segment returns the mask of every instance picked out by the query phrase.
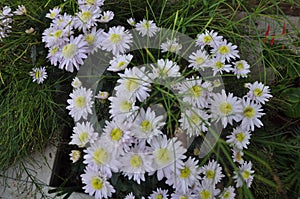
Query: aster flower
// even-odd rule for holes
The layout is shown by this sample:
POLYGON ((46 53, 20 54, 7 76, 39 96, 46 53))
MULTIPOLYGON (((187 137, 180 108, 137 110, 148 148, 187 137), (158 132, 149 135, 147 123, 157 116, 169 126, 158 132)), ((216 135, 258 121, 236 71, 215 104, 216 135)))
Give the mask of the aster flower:
POLYGON ((74 65, 77 70, 79 70, 79 65, 83 65, 83 60, 87 58, 88 47, 88 43, 84 40, 83 35, 79 35, 79 36, 75 38, 71 35, 70 42, 61 47, 63 48, 62 49, 59 55, 60 57, 60 62, 59 67, 60 69, 64 69, 70 72, 74 72, 74 65))
POLYGON ((17 15, 26 15, 27 11, 25 6, 23 5, 18 5, 18 9, 17 7, 16 11, 14 11, 14 14, 17 15))
POLYGON ((104 5, 104 0, 78 0, 78 3, 80 7, 82 6, 95 7, 99 7, 99 8, 104 5))
POLYGON ((109 71, 117 72, 118 71, 124 70, 128 65, 131 61, 133 57, 133 55, 129 54, 125 55, 118 55, 113 58, 110 62, 110 66, 106 69, 109 71))
POLYGON ((80 81, 78 77, 74 77, 71 83, 72 87, 76 89, 77 88, 81 87, 82 86, 82 82, 80 81))
POLYGON ((229 42, 229 44, 226 40, 222 40, 224 41, 218 43, 217 45, 213 46, 212 53, 216 55, 220 60, 225 59, 226 61, 230 61, 232 59, 239 58, 238 52, 240 51, 237 50, 237 46, 229 42))
POLYGON ((239 162, 237 163, 242 164, 244 163, 243 156, 244 155, 243 151, 239 149, 234 148, 230 150, 232 150, 232 157, 234 162, 239 162))
POLYGON ((236 128, 235 128, 231 134, 231 135, 226 136, 227 140, 226 142, 230 144, 234 147, 241 150, 244 148, 248 149, 247 148, 247 145, 251 142, 249 142, 251 134, 249 131, 242 129, 244 128, 238 127, 236 128))
POLYGON ((200 69, 204 70, 205 68, 209 66, 209 56, 205 50, 201 50, 201 49, 195 52, 191 53, 193 54, 189 56, 189 60, 190 64, 188 67, 191 67, 195 69, 196 70, 200 70, 200 69))
POLYGON ((269 86, 265 86, 260 82, 257 81, 252 84, 251 83, 247 83, 246 82, 245 87, 249 89, 249 92, 245 95, 251 100, 253 100, 258 103, 265 104, 265 102, 269 101, 269 97, 270 99, 272 96, 270 93, 270 91, 269 86))
POLYGON ((239 80, 240 77, 245 78, 248 76, 246 75, 250 72, 249 68, 250 70, 250 67, 248 63, 244 60, 241 60, 236 62, 235 61, 233 70, 234 74, 235 74, 239 80))
POLYGON ((224 88, 221 92, 221 94, 219 93, 214 93, 212 94, 213 100, 212 98, 211 104, 212 118, 213 118, 217 121, 221 120, 222 122, 223 127, 226 128, 228 122, 231 126, 234 119, 238 123, 241 119, 242 106, 240 100, 236 97, 234 97, 232 93, 229 93, 227 97, 224 88))
POLYGON ((33 68, 31 72, 29 73, 32 78, 33 78, 33 82, 38 82, 36 83, 41 84, 43 83, 45 79, 47 79, 48 76, 47 75, 46 68, 45 67, 41 67, 39 68, 33 68))
POLYGON ((128 20, 127 18, 127 23, 132 26, 135 27, 136 23, 135 19, 133 18, 129 18, 128 20))
POLYGON ((6 6, 1 10, 0 11, 0 41, 4 40, 2 39, 8 36, 8 32, 9 34, 11 31, 11 24, 13 20, 12 19, 13 14, 11 12, 11 8, 7 6, 6 6))
POLYGON ((146 36, 146 35, 151 38, 152 37, 153 37, 158 30, 158 29, 156 25, 153 21, 154 20, 149 20, 143 19, 143 20, 139 22, 135 25, 136 29, 142 36, 146 36))
POLYGON ((71 115, 74 119, 76 121, 80 120, 81 118, 86 119, 87 119, 87 116, 89 113, 92 114, 92 112, 91 108, 93 104, 92 97, 92 93, 91 89, 87 89, 83 87, 79 87, 79 88, 73 90, 73 91, 69 96, 72 98, 67 100, 69 106, 65 107, 69 110, 70 110, 69 115, 71 115))
POLYGON ((106 23, 110 21, 114 18, 114 13, 111 11, 104 11, 106 12, 102 12, 104 13, 100 15, 100 17, 99 22, 104 23, 106 23))
POLYGON ((157 78, 164 79, 167 77, 180 77, 181 75, 179 71, 180 67, 177 64, 177 63, 167 59, 166 60, 162 59, 157 60, 157 64, 151 64, 151 68, 152 70, 150 74, 149 75, 152 80, 156 79, 157 78))
POLYGON ((94 97, 101 100, 104 100, 108 98, 109 97, 109 93, 105 91, 99 91, 97 95, 94 97))
POLYGON ((73 163, 77 162, 80 158, 81 156, 81 152, 78 150, 71 150, 71 153, 68 155, 70 155, 70 159, 72 162, 73 163))
POLYGON ((49 59, 50 63, 55 66, 57 66, 57 64, 60 59, 59 46, 54 46, 50 48, 49 47, 49 52, 47 56, 47 59, 49 59))
POLYGON ((171 198, 174 199, 198 199, 197 195, 192 192, 192 190, 188 190, 188 192, 184 193, 180 191, 179 191, 176 189, 174 193, 171 194, 171 198))
POLYGON ((70 32, 70 35, 74 34, 71 32, 73 28, 74 22, 74 17, 66 13, 62 14, 64 15, 60 15, 60 14, 55 17, 50 25, 52 27, 57 27, 57 28, 66 30, 70 32))
POLYGON ((97 52, 98 49, 101 48, 101 43, 103 36, 104 29, 98 29, 98 31, 96 27, 94 27, 89 31, 87 31, 84 35, 84 40, 87 42, 88 46, 88 52, 92 54, 95 52, 97 52))
POLYGON ((205 46, 207 46, 208 45, 212 47, 213 47, 219 44, 223 39, 223 37, 222 36, 218 36, 218 33, 213 30, 210 31, 210 32, 206 29, 204 33, 200 34, 197 35, 196 46, 200 46, 202 50, 205 46))
POLYGON ((247 98, 244 98, 242 102, 242 117, 243 115, 241 126, 243 129, 248 130, 254 131, 255 126, 259 128, 264 125, 263 124, 263 123, 258 119, 266 113, 262 113, 263 110, 261 105, 254 102, 247 98))
POLYGON ((95 132, 93 127, 89 121, 81 123, 76 123, 75 127, 73 129, 73 133, 71 137, 72 140, 71 140, 69 144, 73 144, 76 145, 81 148, 85 147, 87 144, 88 143, 94 143, 97 139, 98 135, 99 134, 95 132))
POLYGON ((104 35, 102 43, 102 48, 105 50, 110 52, 110 51, 115 55, 120 55, 118 54, 123 53, 128 49, 129 49, 132 42, 132 36, 127 29, 126 31, 125 28, 121 26, 116 26, 109 28, 109 29, 108 33, 104 33, 104 35))
POLYGON ((81 9, 81 10, 74 19, 74 27, 84 31, 84 32, 92 27, 94 27, 97 23, 99 21, 100 15, 100 9, 97 7, 82 6, 81 9))
MULTIPOLYGON (((69 41, 69 37, 68 37, 70 33, 67 28, 61 28, 57 26, 52 26, 52 27, 45 29, 42 35, 42 41, 46 43, 45 47, 52 48, 56 46, 61 46, 68 42, 69 41)), ((71 34, 73 33, 72 31, 71 34)))
POLYGON ((60 14, 61 10, 59 7, 55 7, 52 9, 50 9, 50 12, 46 14, 46 17, 52 19, 56 18, 59 14, 60 14))
POLYGON ((219 72, 221 74, 223 74, 223 71, 228 72, 230 72, 232 70, 232 66, 230 64, 226 64, 225 61, 225 59, 222 60, 221 58, 214 58, 210 60, 210 67, 212 68, 213 72, 213 76, 214 76, 219 72))
POLYGON ((195 187, 195 191, 197 194, 199 199, 215 199, 216 197, 220 192, 220 190, 215 188, 215 185, 211 183, 211 182, 206 179, 205 179, 200 182, 198 186, 195 187))
POLYGON ((207 165, 205 165, 200 168, 200 172, 204 175, 204 179, 213 184, 215 184, 219 183, 224 176, 222 173, 222 168, 218 162, 214 160, 210 160, 207 165))
POLYGON ((167 41, 161 44, 161 51, 164 52, 169 52, 178 54, 182 47, 183 46, 179 43, 178 43, 176 38, 171 40, 169 39, 167 39, 167 41))
POLYGON ((85 192, 86 193, 87 193, 91 196, 93 196, 97 199, 107 198, 111 198, 113 192, 114 194, 115 190, 111 184, 107 181, 107 177, 99 172, 98 170, 88 166, 85 169, 85 173, 83 174, 81 174, 82 181, 85 185, 83 188, 85 192))
POLYGON ((236 195, 234 191, 235 191, 234 187, 230 186, 226 188, 224 188, 224 189, 220 196, 220 199, 235 199, 235 197, 236 195))
POLYGON ((127 195, 126 195, 124 199, 135 199, 135 197, 132 192, 130 193, 127 195))
POLYGON ((150 199, 159 199, 157 198, 162 199, 168 199, 168 190, 164 190, 160 188, 159 189, 158 187, 156 191, 152 191, 154 192, 147 198, 150 199))
POLYGON ((239 167, 238 172, 234 171, 234 175, 235 174, 233 178, 234 178, 236 182, 236 186, 237 188, 242 186, 245 182, 248 188, 251 186, 253 179, 253 175, 254 171, 250 169, 252 169, 252 164, 249 160, 249 162, 245 162, 239 167))

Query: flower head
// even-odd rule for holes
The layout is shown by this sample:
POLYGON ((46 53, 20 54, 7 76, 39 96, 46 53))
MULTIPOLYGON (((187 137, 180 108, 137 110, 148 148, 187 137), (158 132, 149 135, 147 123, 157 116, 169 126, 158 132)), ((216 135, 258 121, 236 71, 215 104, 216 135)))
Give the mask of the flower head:
POLYGON ((143 36, 153 37, 158 30, 157 26, 156 25, 153 21, 154 20, 149 20, 143 19, 143 20, 139 22, 135 25, 136 29, 139 33, 140 34, 143 36))
POLYGON ((233 178, 234 178, 236 182, 236 186, 237 188, 242 186, 244 182, 245 184, 246 182, 247 187, 250 187, 252 183, 253 179, 253 175, 254 171, 250 169, 252 169, 252 164, 249 160, 249 162, 245 162, 239 167, 238 172, 234 171, 235 174, 233 178))
POLYGON ((71 153, 68 155, 70 155, 70 159, 72 162, 73 163, 77 162, 80 158, 81 156, 81 152, 78 150, 71 150, 71 153))
POLYGON ((270 99, 272 96, 270 93, 270 91, 269 86, 266 86, 260 82, 257 81, 252 84, 251 83, 247 83, 246 82, 245 87, 249 89, 249 91, 246 95, 249 99, 253 100, 258 103, 265 104, 265 102, 269 101, 269 97, 270 99))
POLYGON ((235 61, 233 70, 234 74, 235 74, 239 80, 240 77, 245 78, 248 76, 246 75, 250 72, 249 68, 250 70, 250 67, 248 63, 244 60, 241 60, 236 62, 235 61))
POLYGON ((33 68, 31 72, 29 73, 32 78, 33 78, 33 82, 35 82, 35 80, 38 84, 42 84, 43 83, 45 79, 47 79, 48 76, 47 75, 46 68, 45 67, 42 67, 38 68, 33 68))
POLYGON ((69 144, 73 144, 78 146, 79 147, 85 147, 87 143, 93 143, 97 140, 98 134, 99 133, 94 132, 94 129, 91 123, 89 122, 77 123, 73 129, 73 133, 74 132, 71 137, 72 140, 71 140, 69 144))

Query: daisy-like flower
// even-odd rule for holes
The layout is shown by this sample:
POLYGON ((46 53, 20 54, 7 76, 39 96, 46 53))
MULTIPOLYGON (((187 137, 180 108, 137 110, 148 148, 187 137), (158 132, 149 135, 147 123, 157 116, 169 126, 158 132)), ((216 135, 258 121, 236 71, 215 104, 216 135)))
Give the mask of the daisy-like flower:
POLYGON ((78 0, 78 2, 79 6, 83 6, 94 7, 99 7, 99 8, 104 5, 104 0, 78 0))
POLYGON ((213 98, 211 102, 211 106, 212 118, 213 118, 218 121, 221 119, 223 127, 226 128, 228 122, 231 126, 234 119, 237 123, 241 120, 242 106, 240 100, 236 97, 234 97, 232 93, 229 93, 227 97, 224 89, 222 89, 221 94, 219 93, 213 93, 212 96, 213 98))
POLYGON ((221 194, 220 197, 220 199, 235 199, 236 194, 235 194, 234 190, 235 191, 234 187, 230 186, 226 188, 225 188, 221 194))
POLYGON ((132 97, 136 97, 140 102, 144 101, 149 95, 148 93, 150 90, 150 85, 151 87, 150 80, 145 71, 145 67, 140 68, 134 67, 130 69, 126 68, 124 74, 120 73, 118 74, 121 78, 116 81, 121 84, 115 87, 115 89, 118 93, 122 93, 128 95, 132 97))
POLYGON ((193 54, 189 56, 189 60, 190 64, 188 67, 191 67, 195 69, 196 70, 200 70, 200 69, 204 70, 205 68, 209 66, 209 56, 205 50, 201 50, 201 49, 195 52, 191 53, 193 54))
POLYGON ((78 77, 74 77, 71 83, 71 84, 74 89, 78 88, 82 86, 82 83, 78 77))
POLYGON ((124 199, 135 199, 135 197, 132 192, 130 193, 127 195, 126 195, 124 199))
POLYGON ((91 196, 93 196, 97 199, 107 198, 111 198, 113 192, 114 194, 115 190, 111 184, 107 181, 107 177, 99 172, 98 170, 88 166, 85 169, 85 173, 80 176, 82 178, 82 182, 86 185, 83 188, 85 192, 86 193, 87 193, 91 196))
POLYGON ((250 70, 250 66, 245 60, 241 60, 234 63, 233 71, 236 76, 237 76, 238 80, 240 77, 245 78, 248 76, 246 75, 250 72, 249 68, 250 70))
POLYGON ((46 43, 46 47, 52 48, 55 46, 59 46, 63 45, 69 41, 69 39, 68 37, 70 32, 65 28, 61 28, 57 26, 53 26, 53 27, 48 28, 43 32, 42 41, 46 43))
POLYGON ((127 29, 126 31, 125 28, 121 26, 115 26, 110 28, 109 29, 108 33, 104 33, 104 35, 102 43, 102 48, 107 51, 111 52, 115 55, 120 55, 118 54, 123 53, 128 49, 129 49, 132 42, 132 36, 127 29))
POLYGON ((48 76, 47 75, 46 68, 45 67, 41 67, 39 68, 33 68, 31 72, 29 73, 32 78, 33 78, 33 82, 38 82, 36 83, 41 84, 43 83, 45 79, 47 79, 48 76))
POLYGON ((99 91, 97 95, 94 97, 101 100, 104 100, 108 98, 109 97, 109 93, 105 91, 99 91))
POLYGON ((258 119, 266 113, 262 113, 263 110, 261 105, 260 104, 256 104, 253 100, 252 102, 249 98, 244 98, 242 104, 242 120, 241 127, 246 130, 249 130, 254 131, 255 126, 259 128, 264 125, 263 124, 263 123, 258 119))
POLYGON ((239 58, 238 52, 240 51, 237 50, 237 46, 229 42, 229 44, 226 40, 222 40, 224 41, 218 43, 218 44, 213 47, 212 52, 214 54, 220 59, 224 59, 229 62, 231 58, 232 59, 239 58))
POLYGON ((79 35, 79 36, 75 38, 71 35, 70 42, 61 47, 63 48, 62 49, 59 55, 60 55, 60 62, 59 67, 60 69, 64 69, 70 72, 74 72, 74 65, 77 70, 79 70, 79 65, 83 65, 83 60, 87 58, 88 47, 88 43, 84 40, 83 35, 79 35))
POLYGON ((73 144, 76 145, 81 148, 85 147, 87 143, 94 143, 97 139, 98 135, 99 134, 95 132, 93 127, 91 123, 87 121, 87 122, 80 123, 76 123, 75 127, 73 129, 73 133, 71 137, 72 140, 71 140, 69 144, 73 144))
POLYGON ((237 188, 242 186, 245 182, 248 188, 251 186, 253 179, 253 175, 254 171, 250 169, 252 169, 252 164, 249 160, 249 162, 245 162, 239 167, 238 172, 234 171, 234 175, 235 174, 233 178, 234 178, 236 182, 236 186, 237 188))
POLYGON ((175 178, 169 178, 166 182, 167 184, 172 185, 173 185, 173 188, 182 193, 188 193, 189 189, 197 182, 200 180, 200 174, 199 169, 197 165, 198 164, 198 160, 194 160, 196 159, 194 158, 189 157, 184 163, 183 168, 179 169, 179 172, 177 173, 175 178))
POLYGON ((26 15, 27 11, 25 6, 23 5, 18 5, 18 9, 17 7, 16 11, 14 11, 14 14, 17 15, 26 15))
POLYGON ((83 6, 82 5, 81 10, 74 19, 74 27, 84 31, 84 32, 92 27, 94 27, 97 23, 99 21, 100 15, 100 9, 97 7, 93 7, 83 6))
POLYGON ((147 198, 150 199, 168 199, 168 190, 164 190, 160 188, 159 189, 158 187, 156 191, 152 191, 154 192, 147 198))
POLYGON ((123 154, 120 159, 121 164, 120 169, 122 171, 123 175, 128 177, 129 181, 130 180, 132 179, 140 185, 141 181, 145 181, 145 176, 143 175, 147 172, 152 172, 153 170, 152 165, 153 157, 147 149, 145 142, 141 142, 136 145, 129 151, 123 154))
POLYGON ((50 9, 50 12, 46 14, 46 17, 52 19, 56 18, 59 14, 60 14, 61 10, 59 7, 55 7, 52 9, 50 9))
POLYGON ((127 23, 132 26, 135 27, 136 23, 135 19, 133 18, 129 18, 128 20, 127 18, 127 23))
POLYGON ((186 102, 195 107, 202 108, 208 108, 209 98, 211 94, 209 90, 210 86, 211 88, 211 83, 209 82, 203 82, 202 84, 202 79, 198 77, 194 78, 193 76, 192 78, 188 78, 180 84, 179 88, 178 86, 179 93, 182 98, 183 102, 186 102))
POLYGON ((77 162, 80 158, 81 156, 81 152, 78 150, 71 150, 71 153, 68 155, 70 155, 70 159, 72 162, 73 163, 77 162))
POLYGON ((149 75, 152 80, 156 79, 157 78, 164 79, 167 77, 180 77, 181 75, 179 71, 180 67, 177 64, 177 63, 167 59, 166 60, 162 59, 159 59, 155 65, 151 64, 151 68, 152 70, 150 74, 149 75))
POLYGON ((227 140, 226 142, 230 144, 234 147, 241 150, 244 148, 248 149, 247 148, 247 145, 251 142, 249 142, 251 134, 248 130, 245 130, 239 126, 240 127, 235 128, 231 134, 231 135, 226 136, 227 140))
POLYGON ((103 34, 104 30, 102 29, 98 29, 98 31, 96 27, 93 27, 91 30, 91 31, 85 33, 84 38, 88 45, 88 52, 92 54, 95 52, 97 52, 98 49, 101 48, 101 41, 103 37, 103 34))
POLYGON ((58 14, 53 20, 53 21, 50 26, 53 27, 59 27, 57 28, 65 30, 65 29, 71 34, 69 35, 74 34, 70 31, 72 31, 74 23, 74 18, 73 16, 66 13, 65 13, 62 15, 58 14))
POLYGON ((264 84, 260 82, 257 81, 252 84, 251 83, 247 83, 246 82, 245 87, 249 89, 249 91, 246 95, 249 99, 253 100, 258 103, 265 104, 265 102, 269 101, 269 97, 270 99, 272 96, 270 93, 270 91, 269 86, 264 86, 264 84))
POLYGON ((161 47, 161 51, 164 52, 169 52, 178 54, 182 47, 182 46, 178 41, 177 43, 177 39, 176 38, 172 40, 168 39, 167 40, 166 42, 162 43, 160 47, 161 47))
POLYGON ((152 21, 154 20, 149 20, 143 19, 143 20, 139 22, 135 25, 136 29, 142 36, 146 36, 146 35, 151 38, 152 37, 153 37, 158 30, 158 28, 154 22, 152 21))
POLYGON ((114 13, 111 11, 104 11, 106 12, 102 12, 104 13, 100 15, 100 17, 99 22, 104 23, 108 23, 110 21, 114 18, 114 13))
POLYGON ((75 122, 81 119, 81 118, 86 119, 89 113, 92 114, 92 110, 91 108, 94 102, 90 99, 92 99, 92 93, 91 89, 87 89, 83 87, 79 87, 79 88, 73 90, 73 91, 69 96, 72 98, 67 100, 69 106, 65 107, 69 110, 70 110, 69 115, 70 115, 74 118, 75 122))
POLYGON ((106 69, 109 71, 117 72, 118 71, 124 70, 128 65, 131 61, 133 57, 133 55, 129 54, 125 55, 118 55, 113 58, 110 62, 110 66, 106 69))
POLYGON ((184 164, 183 161, 186 157, 184 154, 187 150, 182 146, 180 141, 179 141, 176 136, 171 139, 167 139, 166 135, 159 135, 161 136, 157 136, 152 139, 150 145, 152 149, 154 158, 154 162, 153 167, 157 172, 157 176, 158 180, 162 180, 163 177, 170 178, 174 178, 174 174, 175 172, 179 172, 179 169, 182 169, 184 164), (176 169, 177 171, 174 170, 176 169))
POLYGON ((222 36, 218 36, 218 33, 213 30, 210 31, 210 32, 207 30, 205 30, 205 32, 197 35, 196 46, 200 46, 202 50, 206 45, 213 47, 219 44, 223 39, 223 37, 222 36))
POLYGON ((196 192, 198 196, 197 198, 202 199, 215 199, 216 197, 220 192, 220 190, 215 188, 215 185, 211 183, 211 182, 206 179, 205 179, 200 182, 198 186, 195 187, 195 192, 196 192))
POLYGON ((171 194, 171 198, 174 199, 198 199, 197 195, 192 192, 192 190, 188 190, 186 193, 182 192, 181 192, 176 189, 174 193, 171 194))
POLYGON ((162 134, 161 129, 165 123, 161 120, 163 120, 163 116, 157 116, 156 118, 155 112, 151 110, 152 109, 148 107, 146 113, 145 110, 142 108, 141 108, 139 113, 133 122, 133 128, 132 132, 134 133, 134 136, 140 139, 145 139, 148 141, 149 141, 154 137, 158 135, 162 134))
POLYGON ((209 182, 213 184, 215 184, 219 183, 224 176, 222 173, 222 168, 218 162, 214 160, 210 160, 207 165, 205 165, 200 168, 200 172, 204 175, 204 179, 205 179, 209 182))
POLYGON ((239 149, 234 148, 232 149, 231 149, 233 154, 232 155, 233 161, 235 162, 239 162, 237 163, 242 164, 244 163, 243 156, 244 155, 243 151, 239 149))
POLYGON ((210 125, 209 121, 210 115, 209 115, 204 111, 200 109, 196 108, 192 109, 187 109, 186 111, 181 113, 181 117, 179 120, 181 128, 186 131, 186 132, 189 136, 190 137, 198 136, 201 135, 202 132, 207 132, 208 128, 209 124, 210 125))
POLYGON ((210 60, 210 67, 212 68, 213 72, 213 76, 214 76, 219 72, 221 74, 223 74, 223 71, 228 72, 230 72, 232 70, 232 66, 230 64, 226 64, 224 58, 223 60, 217 57, 210 60))
POLYGON ((49 59, 50 63, 55 66, 57 66, 57 64, 60 59, 59 47, 58 46, 54 46, 50 48, 49 51, 48 56, 47 54, 47 59, 49 59))
POLYGON ((8 36, 8 33, 10 33, 12 28, 11 24, 13 21, 11 17, 14 15, 11 12, 11 8, 7 6, 6 6, 1 10, 0 11, 0 41, 4 40, 2 39, 8 36))

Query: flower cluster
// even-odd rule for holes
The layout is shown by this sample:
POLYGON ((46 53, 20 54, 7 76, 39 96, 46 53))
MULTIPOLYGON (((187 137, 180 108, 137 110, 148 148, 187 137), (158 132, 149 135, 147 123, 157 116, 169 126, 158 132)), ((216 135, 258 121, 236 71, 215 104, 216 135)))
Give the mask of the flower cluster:
POLYGON ((1 10, 0 11, 0 41, 4 40, 2 39, 8 36, 8 33, 10 33, 12 28, 11 24, 13 20, 12 19, 13 14, 11 12, 11 8, 7 6, 6 6, 1 10))

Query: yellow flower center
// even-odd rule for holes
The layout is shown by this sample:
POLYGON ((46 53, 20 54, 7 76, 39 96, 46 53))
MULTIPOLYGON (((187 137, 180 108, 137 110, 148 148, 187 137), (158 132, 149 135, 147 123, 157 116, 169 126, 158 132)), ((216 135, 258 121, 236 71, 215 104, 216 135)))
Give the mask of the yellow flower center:
POLYGON ((224 64, 222 62, 218 61, 215 63, 216 68, 218 68, 219 69, 224 68, 224 64))
POLYGON ((203 199, 211 199, 212 197, 212 195, 210 191, 206 190, 202 190, 199 195, 200 195, 200 198, 203 199))
POLYGON ((195 62, 200 65, 201 64, 205 63, 204 62, 204 59, 201 57, 196 57, 195 62))
POLYGON ((61 36, 63 31, 62 30, 58 30, 54 32, 53 36, 56 38, 62 37, 61 36))
POLYGON ((237 69, 240 70, 244 69, 244 67, 243 63, 239 62, 236 64, 237 69))
POLYGON ((141 130, 145 132, 148 132, 152 130, 152 125, 150 121, 147 120, 143 120, 145 121, 142 121, 141 126, 141 130))
POLYGON ((171 159, 170 152, 168 149, 164 148, 161 148, 159 149, 155 151, 154 150, 154 155, 158 163, 163 164, 165 164, 169 163, 171 159))
POLYGON ((157 194, 159 195, 156 195, 155 199, 163 199, 163 198, 162 194, 157 194))
POLYGON ((103 185, 103 181, 98 177, 93 177, 91 182, 93 189, 98 190, 102 189, 103 185))
POLYGON ((255 88, 253 92, 255 96, 259 96, 258 97, 262 96, 263 92, 260 88, 255 88))
POLYGON ((186 196, 180 196, 180 199, 188 199, 188 197, 186 196))
POLYGON ((38 69, 35 73, 35 78, 38 79, 42 77, 42 72, 39 70, 38 69))
POLYGON ((191 172, 189 168, 185 166, 183 169, 180 169, 180 177, 183 178, 188 178, 190 176, 191 172))
POLYGON ((212 170, 207 170, 206 173, 207 174, 205 174, 208 179, 213 179, 215 175, 215 172, 212 170))
POLYGON ((146 22, 143 24, 142 23, 142 28, 147 29, 151 28, 150 27, 150 25, 148 21, 146 22))
POLYGON ((75 103, 74 104, 76 108, 83 108, 86 104, 86 100, 84 96, 80 96, 75 99, 75 103))
POLYGON ((117 141, 118 141, 122 138, 123 134, 123 132, 120 128, 116 127, 118 128, 114 128, 111 132, 110 135, 112 140, 117 141))
POLYGON ((77 46, 74 44, 68 44, 64 46, 62 50, 62 54, 65 58, 69 59, 73 57, 76 53, 77 51, 77 46))
POLYGON ((192 114, 190 117, 191 122, 195 125, 198 125, 200 123, 201 119, 197 114, 192 114))
POLYGON ((82 11, 81 18, 83 22, 87 22, 92 16, 92 13, 89 11, 84 11, 83 13, 82 11))
POLYGON ((51 12, 50 15, 51 18, 53 18, 57 15, 56 14, 55 12, 51 12))
POLYGON ((81 142, 85 143, 88 139, 88 133, 87 132, 83 132, 79 134, 79 138, 80 142, 81 142))
POLYGON ((88 34, 85 39, 85 41, 87 41, 89 46, 93 45, 95 41, 95 36, 91 34, 88 34))
POLYGON ((137 168, 141 166, 142 162, 142 161, 141 157, 137 155, 133 155, 130 160, 130 164, 132 167, 137 168))
POLYGON ((113 33, 113 34, 110 35, 110 41, 114 44, 119 43, 121 40, 121 36, 118 34, 113 33))
POLYGON ((242 160, 242 156, 240 152, 237 152, 236 154, 236 158, 239 162, 240 161, 242 160))
POLYGON ((128 79, 126 79, 125 82, 125 86, 127 90, 131 92, 135 90, 139 87, 138 81, 136 79, 130 78, 128 79))
POLYGON ((232 105, 230 103, 226 102, 222 103, 221 103, 219 107, 220 112, 226 115, 230 114, 232 111, 232 105))
POLYGON ((219 53, 224 55, 225 54, 231 53, 230 52, 230 48, 227 46, 220 46, 219 49, 219 53))
POLYGON ((255 109, 253 107, 249 106, 247 106, 247 108, 246 106, 243 112, 243 114, 246 116, 244 117, 251 118, 254 116, 255 116, 255 109))
POLYGON ((86 4, 90 6, 95 4, 95 0, 86 0, 86 4))
POLYGON ((230 198, 230 194, 231 195, 229 191, 226 191, 223 196, 223 198, 230 198))
POLYGON ((117 67, 120 68, 127 63, 124 61, 120 61, 119 63, 118 61, 117 67))
POLYGON ((201 96, 202 94, 202 88, 196 85, 195 85, 190 88, 190 92, 192 96, 197 98, 201 96))
POLYGON ((122 112, 129 112, 131 110, 132 106, 132 104, 128 101, 123 101, 122 103, 121 101, 121 105, 120 108, 122 112))
POLYGON ((242 172, 242 177, 246 180, 250 178, 250 172, 247 170, 246 170, 242 172))
POLYGON ((242 132, 239 133, 235 135, 235 136, 238 141, 241 142, 245 139, 245 134, 242 132))
POLYGON ((106 163, 108 161, 109 155, 107 151, 103 148, 100 148, 96 150, 95 151, 93 154, 93 160, 94 160, 96 164, 100 165, 106 163))
POLYGON ((51 55, 55 55, 57 53, 59 48, 57 47, 55 47, 51 49, 50 52, 51 55))
POLYGON ((209 43, 213 40, 211 36, 209 35, 207 35, 203 37, 203 42, 205 43, 209 43))

